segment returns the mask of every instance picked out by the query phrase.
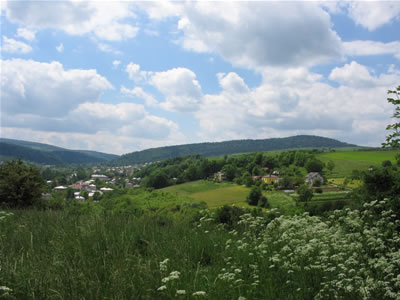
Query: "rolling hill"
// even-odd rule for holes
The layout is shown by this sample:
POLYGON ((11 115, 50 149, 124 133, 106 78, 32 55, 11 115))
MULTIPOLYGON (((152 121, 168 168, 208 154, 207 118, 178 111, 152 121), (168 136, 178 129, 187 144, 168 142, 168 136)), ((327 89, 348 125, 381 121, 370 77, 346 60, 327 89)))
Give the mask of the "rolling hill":
POLYGON ((102 163, 109 161, 118 157, 117 155, 103 153, 94 151, 80 150, 71 150, 51 145, 26 141, 2 138, 0 138, 0 156, 1 160, 16 159, 20 158, 27 161, 40 164, 56 165, 73 164, 79 164, 102 163))
POLYGON ((125 154, 117 158, 110 161, 109 164, 114 165, 127 165, 140 163, 151 162, 182 156, 198 154, 208 157, 250 152, 260 152, 302 148, 331 148, 358 147, 358 146, 346 143, 333 139, 323 137, 306 135, 299 135, 293 137, 250 140, 237 140, 221 142, 192 144, 154 148, 125 154))

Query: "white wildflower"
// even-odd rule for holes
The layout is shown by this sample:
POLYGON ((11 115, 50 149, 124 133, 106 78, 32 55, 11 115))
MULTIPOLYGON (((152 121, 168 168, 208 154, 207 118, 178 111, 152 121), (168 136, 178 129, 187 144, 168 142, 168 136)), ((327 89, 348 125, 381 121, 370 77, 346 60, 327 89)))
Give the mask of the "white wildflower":
POLYGON ((196 292, 195 292, 191 295, 194 296, 201 296, 205 297, 206 296, 206 292, 204 291, 198 291, 196 292))
POLYGON ((186 293, 186 291, 184 290, 177 290, 176 293, 178 295, 185 295, 186 293))

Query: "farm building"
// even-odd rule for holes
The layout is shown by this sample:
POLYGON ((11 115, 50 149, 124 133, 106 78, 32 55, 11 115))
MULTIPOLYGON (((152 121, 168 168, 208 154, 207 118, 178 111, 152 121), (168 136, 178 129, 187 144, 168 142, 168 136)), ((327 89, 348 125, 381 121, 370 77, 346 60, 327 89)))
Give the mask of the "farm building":
POLYGON ((222 172, 218 172, 214 174, 214 181, 221 182, 225 180, 226 178, 224 173, 222 172))
POLYGON ((311 173, 307 174, 305 182, 307 184, 313 185, 315 182, 315 181, 319 180, 322 185, 324 182, 324 180, 322 176, 317 172, 309 172, 311 173))
POLYGON ((280 178, 279 176, 275 175, 267 175, 262 177, 262 181, 266 184, 273 184, 279 180, 280 178))

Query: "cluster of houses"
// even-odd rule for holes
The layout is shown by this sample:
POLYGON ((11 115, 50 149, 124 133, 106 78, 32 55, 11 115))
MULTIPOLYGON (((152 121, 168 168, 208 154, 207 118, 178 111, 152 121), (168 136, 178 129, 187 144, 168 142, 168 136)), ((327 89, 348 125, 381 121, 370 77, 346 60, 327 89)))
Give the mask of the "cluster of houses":
MULTIPOLYGON (((279 171, 274 171, 270 174, 263 176, 254 176, 251 178, 255 181, 259 181, 260 180, 264 183, 270 185, 277 183, 281 179, 279 171)), ((322 184, 324 183, 324 179, 322 175, 320 173, 316 172, 311 172, 307 174, 305 179, 305 183, 311 185, 318 181, 322 184)), ((225 174, 222 172, 218 172, 214 174, 214 181, 219 182, 226 180, 225 174)))
MULTIPOLYGON (((84 181, 78 181, 77 183, 67 186, 69 187, 63 186, 58 186, 54 187, 54 191, 59 192, 65 192, 68 188, 68 187, 74 190, 74 198, 78 201, 85 201, 85 199, 82 195, 81 191, 87 191, 89 198, 93 198, 96 193, 102 194, 109 191, 113 191, 113 188, 107 187, 102 187, 98 189, 95 183, 97 179, 98 180, 103 181, 107 186, 114 185, 119 185, 121 181, 117 178, 110 179, 108 176, 101 174, 92 174, 90 180, 84 181)), ((137 183, 142 179, 138 178, 132 178, 132 180, 126 179, 125 178, 124 185, 127 188, 138 188, 141 186, 137 183)))

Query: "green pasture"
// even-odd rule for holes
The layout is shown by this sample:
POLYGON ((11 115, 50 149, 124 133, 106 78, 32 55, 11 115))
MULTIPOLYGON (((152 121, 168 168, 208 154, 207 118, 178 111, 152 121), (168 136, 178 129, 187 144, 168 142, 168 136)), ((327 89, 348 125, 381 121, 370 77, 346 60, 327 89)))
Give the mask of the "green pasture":
POLYGON ((381 163, 386 160, 390 160, 393 164, 396 161, 395 156, 400 153, 399 151, 382 151, 376 150, 378 151, 341 151, 325 153, 319 155, 319 156, 328 158, 333 159, 337 159, 355 161, 363 161, 373 163, 381 163))
MULTIPOLYGON (((249 206, 246 201, 246 198, 249 193, 250 189, 246 187, 230 183, 216 183, 209 181, 199 180, 201 181, 196 181, 168 187, 160 190, 161 191, 170 193, 179 196, 183 196, 191 198, 198 202, 205 202, 210 209, 220 207, 226 205, 234 205, 245 208, 253 208, 253 206, 249 206)), ((277 192, 264 192, 264 194, 267 198, 272 208, 279 208, 285 211, 290 211, 294 209, 296 205, 292 197, 281 192, 275 191, 277 192)))
POLYGON ((293 198, 290 196, 282 192, 266 192, 268 193, 264 193, 267 198, 268 202, 271 206, 273 208, 279 208, 286 212, 287 212, 295 210, 296 204, 293 198))
MULTIPOLYGON (((356 180, 350 179, 347 184, 346 187, 353 189, 359 187, 362 183, 362 181, 360 180, 356 180)), ((345 181, 345 178, 332 178, 328 180, 329 183, 335 185, 339 186, 343 186, 345 181)))
POLYGON ((332 178, 348 177, 351 176, 352 171, 355 170, 363 171, 367 169, 372 166, 376 166, 380 165, 383 161, 388 160, 392 161, 392 164, 396 162, 395 156, 400 153, 399 151, 380 151, 342 151, 332 152, 320 154, 317 157, 325 163, 331 160, 335 163, 335 167, 333 172, 326 171, 327 177, 332 178))
POLYGON ((207 192, 211 190, 214 190, 232 186, 232 184, 228 183, 216 183, 212 181, 200 180, 196 181, 194 181, 181 184, 179 184, 160 189, 160 191, 168 192, 173 194, 177 194, 183 196, 191 195, 195 193, 198 193, 207 192))
POLYGON ((194 199, 200 202, 204 201, 210 209, 215 208, 225 205, 230 205, 234 204, 241 207, 249 207, 246 201, 246 198, 249 192, 249 188, 229 183, 215 183, 210 181, 200 180, 201 181, 196 181, 168 187, 161 190, 162 191, 171 193, 180 196, 186 196, 194 199))

